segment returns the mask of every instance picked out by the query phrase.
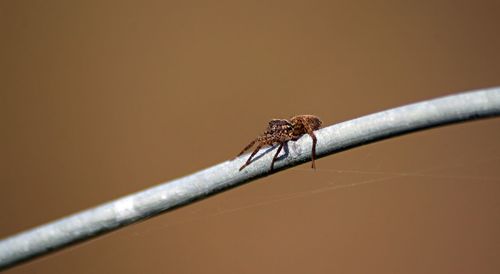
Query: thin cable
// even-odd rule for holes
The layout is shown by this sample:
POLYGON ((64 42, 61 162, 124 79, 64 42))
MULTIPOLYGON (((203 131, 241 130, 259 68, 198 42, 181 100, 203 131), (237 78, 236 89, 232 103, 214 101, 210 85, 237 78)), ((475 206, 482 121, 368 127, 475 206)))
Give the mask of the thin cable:
MULTIPOLYGON (((138 192, 15 235, 0 241, 0 270, 8 268, 28 260, 99 235, 193 202, 261 177, 269 175, 269 166, 273 156, 268 150, 263 150, 243 171, 237 171, 245 162, 247 155, 214 166, 187 176, 138 192)), ((500 115, 500 87, 448 96, 391 109, 334 125, 316 131, 318 158, 365 144, 419 130, 463 121, 500 115)), ((310 160, 311 138, 306 135, 295 142, 290 142, 287 155, 275 163, 275 172, 292 167, 310 160)))

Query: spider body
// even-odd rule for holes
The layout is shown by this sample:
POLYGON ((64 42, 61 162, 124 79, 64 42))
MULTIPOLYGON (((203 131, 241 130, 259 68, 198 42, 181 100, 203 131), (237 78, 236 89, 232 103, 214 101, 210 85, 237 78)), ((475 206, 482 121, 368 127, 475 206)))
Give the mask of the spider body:
POLYGON ((315 168, 316 148, 317 139, 313 132, 321 127, 322 122, 319 118, 313 115, 299 115, 293 117, 289 120, 283 119, 274 119, 270 121, 264 133, 256 138, 241 151, 238 156, 242 155, 254 145, 256 145, 254 150, 244 165, 240 167, 240 171, 250 164, 252 159, 261 148, 265 146, 272 146, 278 143, 278 149, 272 160, 270 169, 272 171, 276 160, 283 147, 288 141, 292 140, 294 141, 299 139, 303 134, 309 134, 313 140, 312 151, 312 168, 315 168))

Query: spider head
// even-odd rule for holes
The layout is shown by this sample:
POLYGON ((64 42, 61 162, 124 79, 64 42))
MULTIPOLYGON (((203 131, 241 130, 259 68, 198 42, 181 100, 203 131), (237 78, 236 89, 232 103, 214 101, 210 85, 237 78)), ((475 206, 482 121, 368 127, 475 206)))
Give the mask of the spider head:
POLYGON ((290 130, 292 126, 290 122, 288 120, 282 119, 274 119, 269 122, 267 130, 270 132, 274 132, 290 130))

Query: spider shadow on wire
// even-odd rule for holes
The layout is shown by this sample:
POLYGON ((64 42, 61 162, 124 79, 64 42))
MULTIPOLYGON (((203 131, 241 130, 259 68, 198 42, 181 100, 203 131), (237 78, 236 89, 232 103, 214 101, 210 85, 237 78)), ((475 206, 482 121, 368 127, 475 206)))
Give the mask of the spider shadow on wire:
MULTIPOLYGON (((279 145, 279 144, 275 145, 274 145, 268 148, 263 152, 253 158, 249 164, 250 164, 258 160, 263 157, 267 154, 275 150, 279 145)), ((279 153, 282 155, 278 155, 275 162, 281 161, 289 156, 289 151, 288 142, 286 142, 283 146, 283 151, 279 153)))

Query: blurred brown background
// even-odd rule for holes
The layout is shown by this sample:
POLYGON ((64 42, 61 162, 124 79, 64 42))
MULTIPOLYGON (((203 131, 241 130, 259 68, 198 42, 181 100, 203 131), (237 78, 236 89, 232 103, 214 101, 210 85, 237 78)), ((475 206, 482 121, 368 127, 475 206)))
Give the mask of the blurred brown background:
MULTIPOLYGON (((500 85, 500 1, 449 1, 418 2, 330 1, 6 1, 0 2, 0 107, 1 131, 0 238, 212 165, 233 157, 274 118, 285 118, 298 114, 316 114, 328 125, 392 107, 462 91, 500 85)), ((376 143, 318 160, 315 173, 307 164, 283 172, 9 270, 8 273, 500 273, 500 119, 496 118, 434 129, 376 143)))

